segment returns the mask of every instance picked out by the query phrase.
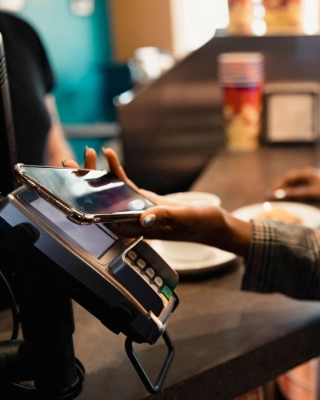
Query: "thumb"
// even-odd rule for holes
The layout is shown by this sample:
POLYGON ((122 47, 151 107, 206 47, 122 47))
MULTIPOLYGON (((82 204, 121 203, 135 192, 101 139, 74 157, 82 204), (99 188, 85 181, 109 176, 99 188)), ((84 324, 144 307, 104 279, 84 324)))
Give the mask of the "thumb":
POLYGON ((165 232, 171 236, 176 236, 174 237, 189 235, 195 228, 199 221, 199 214, 197 208, 193 207, 185 207, 185 205, 180 207, 174 206, 161 205, 161 206, 152 207, 143 213, 140 218, 140 224, 144 227, 150 227, 150 230, 154 232, 165 232))
POLYGON ((170 211, 170 207, 162 206, 157 206, 149 209, 142 214, 140 218, 140 222, 143 227, 149 227, 155 225, 159 225, 164 226, 170 224, 170 221, 172 221, 172 215, 170 211))

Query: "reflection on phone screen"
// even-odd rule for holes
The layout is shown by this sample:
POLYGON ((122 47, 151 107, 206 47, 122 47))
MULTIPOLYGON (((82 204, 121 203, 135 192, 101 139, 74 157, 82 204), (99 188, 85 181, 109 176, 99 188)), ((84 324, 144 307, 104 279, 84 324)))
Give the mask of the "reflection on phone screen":
POLYGON ((152 203, 122 181, 113 173, 103 171, 65 168, 52 168, 28 166, 21 166, 22 170, 48 189, 61 199, 69 204, 76 209, 84 213, 91 214, 106 214, 118 212, 133 211, 140 211, 150 207, 152 203))

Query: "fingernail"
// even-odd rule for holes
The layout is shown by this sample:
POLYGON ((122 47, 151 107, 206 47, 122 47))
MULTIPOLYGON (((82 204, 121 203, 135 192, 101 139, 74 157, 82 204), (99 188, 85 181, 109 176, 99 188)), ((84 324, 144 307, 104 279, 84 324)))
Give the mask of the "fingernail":
POLYGON ((286 197, 286 193, 285 190, 281 189, 279 189, 274 192, 274 197, 277 199, 282 199, 286 197))
POLYGON ((141 225, 144 227, 148 227, 154 224, 156 220, 156 216, 154 214, 150 214, 148 215, 142 220, 141 225))
POLYGON ((62 159, 61 163, 62 161, 62 166, 65 167, 66 167, 66 161, 67 160, 63 159, 62 159))

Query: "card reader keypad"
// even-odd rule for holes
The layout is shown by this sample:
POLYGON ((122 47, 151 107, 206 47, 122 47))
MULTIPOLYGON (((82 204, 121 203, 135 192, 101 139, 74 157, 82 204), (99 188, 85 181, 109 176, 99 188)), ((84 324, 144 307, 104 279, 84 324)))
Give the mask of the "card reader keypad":
POLYGON ((166 263, 147 243, 138 238, 137 241, 127 249, 120 253, 107 266, 108 270, 122 286, 128 292, 135 298, 138 303, 148 311, 152 311, 156 316, 160 315, 163 309, 167 307, 174 294, 173 292, 178 282, 178 274, 173 270, 166 263))
POLYGON ((136 252, 131 249, 127 254, 127 260, 132 267, 134 269, 141 274, 142 278, 146 280, 155 291, 159 294, 162 299, 164 306, 166 306, 172 295, 172 290, 168 286, 164 285, 163 279, 155 273, 154 269, 148 266, 146 262, 141 258, 139 258, 136 252))

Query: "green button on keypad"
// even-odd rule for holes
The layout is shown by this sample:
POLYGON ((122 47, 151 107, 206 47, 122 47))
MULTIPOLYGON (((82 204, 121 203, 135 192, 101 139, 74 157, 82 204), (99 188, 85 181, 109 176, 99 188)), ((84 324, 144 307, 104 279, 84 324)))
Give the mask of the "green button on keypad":
POLYGON ((162 289, 161 292, 168 300, 170 299, 172 295, 172 291, 169 287, 165 285, 162 289))

